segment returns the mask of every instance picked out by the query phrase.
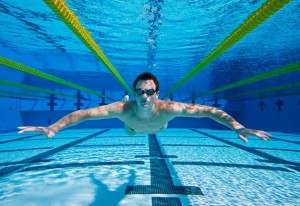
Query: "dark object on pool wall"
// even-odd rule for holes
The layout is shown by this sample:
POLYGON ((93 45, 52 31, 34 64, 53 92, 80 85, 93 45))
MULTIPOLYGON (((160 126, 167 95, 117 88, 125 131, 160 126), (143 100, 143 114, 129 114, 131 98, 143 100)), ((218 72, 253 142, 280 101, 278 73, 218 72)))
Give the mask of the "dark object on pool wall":
POLYGON ((215 97, 215 101, 214 104, 211 105, 214 107, 220 107, 221 106, 218 102, 218 97, 216 93, 215 97))
POLYGON ((284 102, 280 99, 279 98, 277 102, 276 100, 276 104, 278 107, 278 111, 281 111, 281 108, 284 104, 284 102))
POLYGON ((101 103, 100 101, 99 106, 106 105, 108 104, 105 102, 105 97, 104 99, 105 93, 105 89, 102 89, 102 93, 103 97, 101 99, 101 103))
POLYGON ((81 97, 82 99, 81 91, 79 90, 77 90, 77 102, 73 104, 75 105, 73 106, 77 106, 77 110, 80 110, 81 106, 83 106, 83 103, 81 103, 81 97))
MULTIPOLYGON (((48 105, 46 106, 50 106, 50 111, 53 111, 55 106, 57 106, 57 103, 55 103, 54 98, 54 94, 51 94, 50 97, 50 102, 46 104, 48 105)), ((52 91, 54 91, 53 88, 52 91)))
POLYGON ((262 100, 259 104, 260 108, 260 111, 264 111, 263 108, 265 106, 265 102, 263 101, 262 100))

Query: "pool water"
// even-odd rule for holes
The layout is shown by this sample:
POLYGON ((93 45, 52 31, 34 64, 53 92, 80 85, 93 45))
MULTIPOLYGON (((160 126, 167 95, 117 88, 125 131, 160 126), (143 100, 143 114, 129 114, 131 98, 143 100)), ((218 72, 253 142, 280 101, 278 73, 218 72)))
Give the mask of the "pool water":
POLYGON ((14 132, 0 133, 0 205, 96 205, 111 206, 116 205, 125 206, 191 205, 300 205, 300 163, 299 134, 271 132, 274 138, 270 141, 264 141, 250 136, 248 144, 241 142, 233 131, 227 130, 187 129, 169 129, 155 135, 144 135, 128 136, 123 129, 67 129, 57 134, 54 139, 47 139, 43 136, 29 133, 19 135, 14 132))

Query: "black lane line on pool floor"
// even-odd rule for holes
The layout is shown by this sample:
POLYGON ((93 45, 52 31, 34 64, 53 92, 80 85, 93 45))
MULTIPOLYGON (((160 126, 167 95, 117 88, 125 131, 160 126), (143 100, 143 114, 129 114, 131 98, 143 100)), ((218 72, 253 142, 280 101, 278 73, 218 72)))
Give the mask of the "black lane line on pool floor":
POLYGON ((249 147, 249 148, 257 150, 268 150, 275 151, 290 152, 300 152, 300 150, 292 149, 284 149, 270 148, 264 147, 266 148, 258 147, 249 147))
MULTIPOLYGON (((247 147, 241 145, 233 142, 228 141, 224 139, 211 135, 195 129, 191 129, 191 130, 196 132, 207 136, 213 139, 224 143, 240 149, 248 152, 263 158, 268 160, 269 163, 284 164, 288 167, 299 172, 300 170, 300 164, 296 162, 288 161, 274 156, 257 150, 247 147)), ((281 170, 284 169, 283 167, 281 170)))
POLYGON ((182 205, 179 198, 169 197, 152 197, 152 206, 182 206, 182 205))
POLYGON ((36 171, 52 169, 71 168, 80 168, 92 166, 96 166, 113 165, 135 165, 139 164, 140 165, 144 164, 144 161, 118 161, 110 162, 112 161, 107 162, 93 161, 89 162, 85 162, 81 163, 73 162, 75 163, 56 164, 49 165, 43 166, 32 166, 21 170, 18 172, 36 171))
MULTIPOLYGON (((135 157, 150 157, 151 184, 152 185, 130 185, 126 187, 125 195, 138 194, 170 194, 193 195, 203 195, 203 194, 200 188, 195 186, 175 186, 173 182, 172 177, 164 158, 170 157, 162 154, 159 144, 155 135, 148 135, 149 145, 149 151, 150 155, 140 155, 135 157)), ((172 156, 173 158, 177 156, 172 156)))
POLYGON ((224 167, 241 168, 253 169, 270 170, 276 171, 293 172, 285 168, 279 167, 266 166, 258 165, 239 164, 227 163, 206 162, 199 162, 194 161, 192 162, 172 161, 172 164, 175 165, 194 165, 203 166, 224 167))
POLYGON ((272 137, 272 141, 273 139, 277 140, 290 143, 300 145, 300 142, 298 141, 287 140, 275 137, 272 137))
POLYGON ((18 141, 30 138, 38 136, 41 136, 41 134, 36 134, 38 135, 34 135, 23 137, 18 138, 9 140, 1 141, 0 140, 0 144, 8 143, 11 142, 18 141))
MULTIPOLYGON (((80 139, 79 135, 78 137, 71 137, 67 138, 69 137, 65 138, 59 137, 60 138, 55 138, 55 140, 67 139, 71 140, 69 139, 80 139)), ((32 139, 29 141, 45 141, 46 137, 45 136, 41 138, 32 139)), ((20 140, 23 141, 28 141, 26 140, 20 140)))
POLYGON ((86 144, 82 145, 77 145, 73 147, 92 147, 90 148, 95 147, 97 148, 102 147, 129 147, 127 146, 135 147, 139 147, 147 145, 145 144, 97 144, 89 145, 86 144))
MULTIPOLYGON (((14 149, 4 150, 0 150, 0 153, 4 153, 7 152, 5 153, 13 152, 28 151, 37 150, 41 150, 50 149, 54 147, 37 147, 39 148, 35 147, 37 148, 26 148, 14 149)), ((1 166, 1 162, 0 164, 1 166)))
POLYGON ((15 162, 15 164, 19 164, 18 165, 10 166, 0 169, 0 177, 7 175, 11 173, 19 170, 26 166, 27 164, 36 162, 44 158, 66 149, 80 143, 98 135, 104 133, 108 131, 110 129, 106 129, 99 132, 89 135, 85 137, 71 142, 60 146, 58 147, 39 154, 23 160, 15 162))
POLYGON ((163 144, 163 146, 174 146, 178 147, 176 146, 181 147, 204 147, 219 148, 231 148, 231 146, 223 145, 211 145, 195 144, 163 144))

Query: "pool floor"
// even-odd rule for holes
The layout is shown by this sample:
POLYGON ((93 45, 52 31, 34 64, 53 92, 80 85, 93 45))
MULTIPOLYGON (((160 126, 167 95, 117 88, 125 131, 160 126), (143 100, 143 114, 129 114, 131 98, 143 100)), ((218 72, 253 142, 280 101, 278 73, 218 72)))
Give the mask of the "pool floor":
POLYGON ((0 134, 0 205, 63 205, 72 205, 134 206, 139 205, 143 206, 218 205, 300 205, 300 147, 299 134, 292 134, 272 132, 273 137, 271 141, 263 141, 255 137, 249 137, 249 142, 246 144, 239 140, 236 134, 229 130, 187 129, 170 129, 155 135, 141 135, 129 136, 121 129, 70 129, 62 131, 56 135, 54 139, 47 139, 41 135, 31 133, 19 134, 12 132, 0 134))

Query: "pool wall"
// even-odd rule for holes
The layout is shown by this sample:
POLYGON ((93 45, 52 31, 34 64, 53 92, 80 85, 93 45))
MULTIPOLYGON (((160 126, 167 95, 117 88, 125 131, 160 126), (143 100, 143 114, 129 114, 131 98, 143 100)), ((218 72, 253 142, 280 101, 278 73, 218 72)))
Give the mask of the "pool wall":
MULTIPOLYGON (((297 119, 300 115, 300 110, 299 99, 296 97, 285 97, 283 98, 264 99, 265 105, 263 111, 259 105, 262 100, 255 100, 239 102, 229 102, 224 106, 224 110, 234 117, 237 120, 249 128, 255 128, 272 131, 287 132, 300 132, 299 124, 297 119), (280 100, 284 103, 279 110, 278 105, 275 104, 280 100)), ((17 126, 24 125, 36 125, 45 126, 53 123, 65 115, 77 109, 75 108, 69 107, 69 109, 65 109, 50 111, 46 102, 37 100, 35 101, 22 100, 10 98, 3 99, 0 99, 0 118, 1 124, 0 131, 10 131, 15 130, 17 126), (29 104, 32 109, 22 110, 25 103, 29 104), (36 108, 38 104, 45 104, 43 109, 41 105, 37 110, 36 108)), ((223 126, 209 119, 205 118, 198 119, 196 118, 177 118, 170 122, 169 127, 174 128, 200 128, 223 129, 225 128, 223 126)), ((123 127, 123 123, 115 118, 111 120, 89 121, 81 123, 75 127, 79 128, 83 128, 87 127, 92 128, 118 128, 123 127)))
POLYGON ((299 96, 290 96, 288 97, 279 97, 268 99, 264 99, 252 100, 243 102, 242 107, 240 119, 244 122, 246 122, 248 127, 257 128, 261 128, 267 130, 277 131, 282 132, 295 132, 300 133, 300 125, 298 119, 300 115, 300 101, 299 96), (262 109, 260 105, 264 101, 264 106, 262 109))
MULTIPOLYGON (((300 132, 300 128, 298 118, 300 115, 300 101, 298 95, 290 96, 284 96, 280 95, 270 98, 259 98, 254 100, 232 101, 222 101, 220 108, 227 112, 244 125, 250 128, 256 128, 270 131, 289 132, 300 132)), ((0 120, 1 122, 0 131, 11 131, 16 130, 16 127, 22 125, 36 125, 45 126, 53 123, 65 115, 77 109, 76 104, 77 99, 56 100, 53 111, 50 110, 49 99, 21 98, 16 98, 15 95, 8 95, 4 98, 0 98, 0 120)), ((201 128, 224 129, 223 126, 209 119, 205 118, 198 119, 196 118, 177 118, 170 122, 169 127, 176 128, 201 128)), ((116 119, 112 120, 88 121, 80 124, 75 127, 80 128, 88 127, 93 128, 118 128, 123 127, 123 123, 116 119)), ((23 73, 2 67, 2 71, 5 75, 5 80, 8 81, 21 83, 25 77, 23 73)), ((99 105, 101 100, 95 101, 82 100, 82 104, 81 109, 91 108, 99 105)), ((63 92, 75 95, 76 91, 72 90, 67 90, 63 92)), ((211 101, 206 105, 212 105, 211 101)), ((203 103, 196 100, 196 103, 203 103)), ((14 91, 12 86, 10 91, 14 91)), ((43 96, 49 96, 47 93, 43 96)), ((112 103, 110 102, 106 100, 106 103, 112 103)), ((120 92, 115 94, 120 95, 120 92)))

